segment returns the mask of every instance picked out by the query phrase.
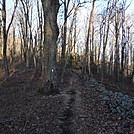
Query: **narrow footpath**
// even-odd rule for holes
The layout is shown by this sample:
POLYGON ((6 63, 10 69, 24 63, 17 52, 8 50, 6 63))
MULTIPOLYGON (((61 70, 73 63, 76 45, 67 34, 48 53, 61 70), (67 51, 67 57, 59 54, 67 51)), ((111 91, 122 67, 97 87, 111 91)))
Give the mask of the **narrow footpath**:
POLYGON ((94 84, 94 79, 88 80, 83 81, 79 76, 77 73, 71 72, 67 72, 68 75, 69 73, 69 77, 64 80, 66 80, 66 84, 64 86, 62 94, 64 99, 64 104, 65 108, 60 118, 59 118, 61 122, 62 134, 134 134, 134 122, 125 119, 120 117, 117 115, 111 112, 109 108, 100 98, 100 93, 97 89, 103 87, 98 87, 98 86, 94 84))
POLYGON ((4 81, 0 83, 0 134, 134 134, 134 121, 119 117, 116 113, 112 113, 109 108, 108 105, 101 101, 100 97, 100 91, 98 90, 103 85, 95 85, 94 79, 82 80, 79 75, 79 73, 74 70, 66 70, 64 78, 64 83, 60 87, 60 94, 53 96, 52 95, 48 96, 33 96, 36 94, 40 80, 40 76, 34 74, 34 70, 32 67, 27 69, 21 65, 16 70, 8 81, 4 81))

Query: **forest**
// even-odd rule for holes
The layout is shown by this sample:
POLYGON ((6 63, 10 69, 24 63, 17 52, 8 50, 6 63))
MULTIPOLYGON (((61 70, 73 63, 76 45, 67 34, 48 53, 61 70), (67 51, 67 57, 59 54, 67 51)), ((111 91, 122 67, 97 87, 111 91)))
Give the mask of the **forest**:
POLYGON ((134 1, 130 0, 0 0, 0 134, 86 134, 134 134, 134 24, 133 11, 134 1))

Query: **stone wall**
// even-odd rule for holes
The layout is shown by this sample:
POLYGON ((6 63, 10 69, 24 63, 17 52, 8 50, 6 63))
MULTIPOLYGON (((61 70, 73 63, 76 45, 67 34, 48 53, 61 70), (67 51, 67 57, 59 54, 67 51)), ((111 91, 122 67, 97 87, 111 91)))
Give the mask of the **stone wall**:
POLYGON ((110 107, 111 112, 115 113, 121 117, 130 119, 134 119, 134 97, 131 97, 120 92, 113 92, 106 89, 104 85, 98 83, 96 80, 92 79, 89 81, 92 81, 93 85, 95 85, 97 91, 101 93, 100 94, 99 97, 104 104, 108 105, 109 109, 110 107))

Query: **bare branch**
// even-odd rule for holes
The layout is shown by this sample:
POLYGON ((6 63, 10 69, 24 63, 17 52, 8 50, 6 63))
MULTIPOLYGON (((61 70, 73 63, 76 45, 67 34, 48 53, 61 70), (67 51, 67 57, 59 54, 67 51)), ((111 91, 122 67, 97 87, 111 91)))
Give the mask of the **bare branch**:
POLYGON ((15 14, 18 3, 18 0, 16 0, 15 7, 14 5, 14 10, 12 15, 11 20, 8 26, 7 31, 7 35, 8 35, 10 27, 11 27, 15 14))

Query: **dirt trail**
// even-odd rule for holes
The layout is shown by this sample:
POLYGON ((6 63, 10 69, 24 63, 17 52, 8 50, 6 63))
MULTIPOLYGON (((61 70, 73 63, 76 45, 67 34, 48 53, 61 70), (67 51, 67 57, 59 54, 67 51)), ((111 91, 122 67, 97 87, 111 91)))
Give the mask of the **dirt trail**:
POLYGON ((115 114, 111 113, 111 112, 106 104, 105 106, 102 101, 99 98, 99 92, 97 92, 97 88, 89 79, 87 82, 82 80, 76 73, 72 72, 68 72, 69 77, 66 78, 66 83, 64 87, 63 86, 64 103, 65 108, 60 118, 61 122, 62 133, 60 134, 121 134, 119 133, 126 134, 134 134, 133 126, 134 124, 125 119, 117 118, 119 117, 115 114))
POLYGON ((62 91, 61 95, 64 95, 64 105, 65 107, 63 113, 62 113, 60 118, 59 118, 61 122, 61 125, 60 126, 62 130, 62 133, 60 134, 73 134, 77 133, 77 129, 79 131, 77 127, 77 122, 78 118, 84 118, 86 117, 82 115, 83 111, 81 108, 81 98, 80 94, 81 96, 80 88, 82 91, 83 87, 83 84, 80 78, 77 74, 70 72, 68 72, 69 78, 66 79, 66 83, 64 88, 63 86, 63 93, 62 91))
POLYGON ((65 107, 63 113, 62 113, 60 118, 59 118, 61 121, 61 125, 60 125, 62 130, 62 134, 72 134, 74 133, 72 129, 71 128, 71 127, 75 121, 75 112, 74 114, 75 109, 76 97, 77 92, 76 88, 74 88, 76 83, 78 82, 78 77, 77 77, 73 75, 72 74, 68 81, 69 85, 68 83, 68 86, 63 89, 64 91, 60 94, 65 95, 64 100, 64 105, 65 107))

